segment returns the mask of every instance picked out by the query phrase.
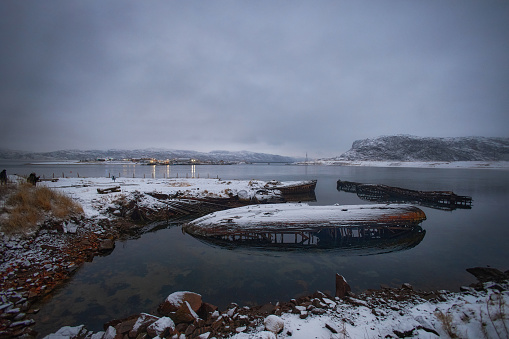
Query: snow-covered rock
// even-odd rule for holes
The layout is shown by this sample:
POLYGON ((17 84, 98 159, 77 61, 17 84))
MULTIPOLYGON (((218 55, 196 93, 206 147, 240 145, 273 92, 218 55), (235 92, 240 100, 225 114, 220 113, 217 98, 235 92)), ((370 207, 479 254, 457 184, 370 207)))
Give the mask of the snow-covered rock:
POLYGON ((106 329, 106 330, 104 334, 103 339, 114 339, 116 337, 117 333, 116 329, 114 327, 110 326, 106 329))
POLYGON ((159 312, 164 315, 168 315, 172 312, 176 312, 180 308, 186 303, 187 303, 194 312, 198 311, 202 304, 202 299, 201 295, 193 292, 185 291, 179 291, 173 293, 168 296, 165 300, 159 307, 159 312))
POLYGON ((69 326, 65 326, 61 328, 56 332, 45 337, 43 338, 46 339, 55 339, 76 338, 81 336, 84 337, 86 336, 88 331, 85 329, 84 325, 80 325, 73 327, 69 326))
POLYGON ((162 337, 168 334, 172 334, 175 329, 175 324, 171 318, 167 317, 162 317, 147 327, 147 333, 152 337, 153 337, 157 336, 162 337))
POLYGON ((132 328, 129 332, 129 336, 135 338, 136 338, 141 331, 145 331, 147 328, 149 326, 158 320, 159 319, 155 316, 145 313, 141 313, 132 328))
POLYGON ((279 317, 275 315, 270 315, 266 317, 264 321, 265 329, 276 334, 282 332, 284 328, 284 321, 279 317))

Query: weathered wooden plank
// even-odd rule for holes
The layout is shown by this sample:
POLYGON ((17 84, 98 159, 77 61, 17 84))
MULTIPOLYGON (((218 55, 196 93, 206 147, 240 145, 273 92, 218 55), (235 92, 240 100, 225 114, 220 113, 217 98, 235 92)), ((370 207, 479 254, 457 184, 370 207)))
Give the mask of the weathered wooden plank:
POLYGON ((120 186, 114 186, 116 187, 111 187, 103 189, 101 189, 97 188, 97 192, 100 194, 106 194, 115 192, 119 192, 121 191, 120 186))

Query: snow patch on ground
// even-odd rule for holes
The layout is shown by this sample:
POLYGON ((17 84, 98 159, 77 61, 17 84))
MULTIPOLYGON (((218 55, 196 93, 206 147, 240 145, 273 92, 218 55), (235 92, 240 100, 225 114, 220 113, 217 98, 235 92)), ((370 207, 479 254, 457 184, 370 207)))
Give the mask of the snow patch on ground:
MULTIPOLYGON (((140 192, 138 205, 155 208, 166 206, 162 202, 146 193, 173 195, 179 194, 179 197, 204 198, 226 198, 240 195, 241 198, 248 199, 254 198, 262 191, 267 191, 268 182, 256 180, 237 180, 203 179, 196 178, 184 179, 175 178, 171 179, 120 178, 113 180, 109 178, 59 178, 56 182, 46 181, 39 183, 66 193, 82 205, 86 218, 107 218, 105 212, 107 208, 113 206, 113 202, 128 195, 140 192), (97 189, 102 189, 119 186, 121 191, 107 194, 98 194, 97 189)), ((269 190, 265 195, 276 195, 281 192, 277 190, 269 190)), ((300 181, 281 182, 282 185, 289 185, 301 183, 300 181)))
MULTIPOLYGON (((277 338, 307 339, 314 338, 394 338, 404 336, 416 338, 446 338, 450 337, 467 338, 508 338, 509 315, 504 311, 509 303, 509 292, 488 289, 487 291, 466 293, 444 293, 445 302, 433 302, 422 300, 418 302, 399 303, 395 306, 374 308, 355 305, 339 300, 336 307, 328 310, 324 315, 312 315, 302 320, 299 314, 286 313, 280 316, 284 323, 284 328, 277 338)), ((261 327, 251 333, 245 333, 234 335, 231 339, 263 338, 266 329, 261 327)))

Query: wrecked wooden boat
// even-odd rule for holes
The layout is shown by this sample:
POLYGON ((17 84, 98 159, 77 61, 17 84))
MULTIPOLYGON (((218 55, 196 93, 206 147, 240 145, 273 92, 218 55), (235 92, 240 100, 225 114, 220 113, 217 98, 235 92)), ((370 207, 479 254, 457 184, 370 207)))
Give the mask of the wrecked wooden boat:
POLYGON ((390 252, 412 247, 420 243, 425 233, 419 225, 426 217, 423 211, 416 207, 408 205, 357 205, 311 206, 299 203, 288 203, 275 205, 252 205, 213 213, 183 225, 183 231, 207 243, 227 248, 248 247, 282 250, 309 249, 338 249, 361 252, 361 254, 369 254, 390 252))
POLYGON ((175 219, 181 217, 199 217, 217 211, 249 205, 258 204, 278 204, 293 201, 317 201, 314 192, 317 180, 301 181, 281 182, 272 180, 266 183, 261 184, 250 182, 251 191, 245 190, 231 191, 226 195, 221 196, 199 195, 189 195, 184 192, 179 191, 172 194, 168 194, 157 192, 147 192, 146 194, 158 200, 166 205, 164 211, 168 219, 175 219))
POLYGON ((280 196, 281 201, 265 201, 262 199, 258 199, 260 203, 274 203, 289 202, 316 201, 315 188, 316 188, 317 180, 310 180, 290 183, 286 182, 281 182, 274 180, 268 182, 264 185, 264 189, 258 190, 260 191, 256 193, 267 194, 267 191, 276 193, 279 198, 280 196))
POLYGON ((310 180, 291 184, 286 184, 276 181, 269 181, 265 186, 266 188, 275 189, 279 190, 283 195, 302 194, 310 192, 315 190, 317 182, 317 180, 310 180))
POLYGON ((337 180, 337 190, 352 193, 356 193, 361 199, 375 202, 406 203, 418 204, 424 206, 437 209, 448 210, 453 210, 459 208, 466 209, 470 209, 472 205, 472 197, 458 195, 450 191, 420 191, 397 187, 390 186, 379 184, 366 184, 348 181, 337 180))
POLYGON ((287 203, 285 204, 251 205, 212 213, 188 223, 183 226, 186 233, 207 236, 272 229, 283 230, 289 230, 293 229, 306 230, 337 226, 384 225, 388 226, 407 225, 417 225, 426 219, 425 213, 417 207, 409 205, 384 205, 380 204, 370 205, 348 205, 312 206, 302 203, 287 203))

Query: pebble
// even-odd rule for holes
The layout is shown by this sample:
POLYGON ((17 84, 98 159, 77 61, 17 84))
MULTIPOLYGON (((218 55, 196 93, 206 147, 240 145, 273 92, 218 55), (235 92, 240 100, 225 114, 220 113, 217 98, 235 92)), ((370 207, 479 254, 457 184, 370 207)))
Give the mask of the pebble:
POLYGON ((26 316, 26 314, 24 313, 19 313, 14 317, 13 321, 18 321, 23 320, 26 316))
POLYGON ((32 319, 26 319, 28 320, 19 321, 11 323, 11 325, 9 327, 11 328, 19 326, 23 326, 25 327, 33 325, 36 322, 32 319))
POLYGON ((13 306, 13 303, 3 303, 5 304, 1 304, 0 307, 0 311, 1 311, 8 308, 13 306))

